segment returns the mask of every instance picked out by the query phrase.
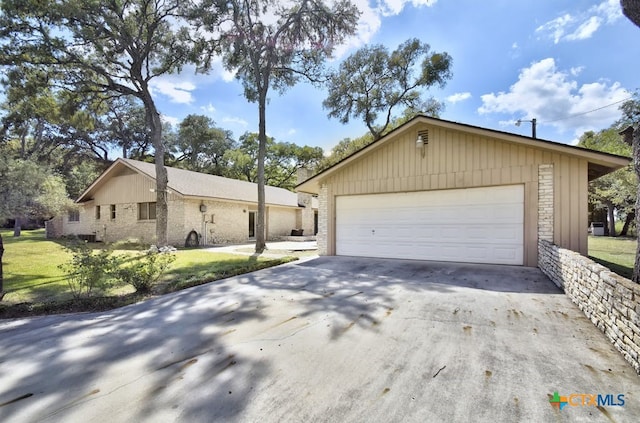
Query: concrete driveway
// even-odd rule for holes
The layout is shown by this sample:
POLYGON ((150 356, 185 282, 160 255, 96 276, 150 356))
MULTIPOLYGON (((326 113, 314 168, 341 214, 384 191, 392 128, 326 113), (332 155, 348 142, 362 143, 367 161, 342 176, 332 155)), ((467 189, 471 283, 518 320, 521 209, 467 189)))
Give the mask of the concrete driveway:
POLYGON ((582 313, 536 268, 335 257, 321 257, 212 283, 106 313, 57 316, 0 322, 0 422, 60 421, 74 422, 351 421, 415 422, 524 421, 637 421, 640 417, 640 378, 582 313), (561 394, 624 394, 625 406, 566 406, 561 411, 550 406, 549 398, 556 390, 561 394))

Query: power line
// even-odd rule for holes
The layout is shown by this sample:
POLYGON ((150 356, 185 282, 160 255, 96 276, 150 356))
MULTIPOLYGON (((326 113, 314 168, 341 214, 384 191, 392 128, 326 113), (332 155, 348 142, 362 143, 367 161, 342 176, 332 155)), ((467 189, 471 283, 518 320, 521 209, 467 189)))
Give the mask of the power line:
POLYGON ((633 98, 633 96, 615 102, 595 109, 589 111, 578 113, 561 118, 547 121, 543 121, 542 123, 550 123, 573 118, 579 116, 594 112, 600 110, 607 108, 620 103, 624 102, 633 98))

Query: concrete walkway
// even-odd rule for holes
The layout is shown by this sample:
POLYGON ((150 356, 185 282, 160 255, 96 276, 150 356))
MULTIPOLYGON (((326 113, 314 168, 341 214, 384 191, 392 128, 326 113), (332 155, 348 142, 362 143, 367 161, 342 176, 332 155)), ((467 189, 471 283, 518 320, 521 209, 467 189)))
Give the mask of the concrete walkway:
POLYGON ((539 270, 534 268, 334 257, 324 257, 291 263, 189 289, 109 312, 0 321, 0 421, 5 422, 535 422, 637 422, 640 415, 640 379, 607 340, 539 270), (560 411, 548 402, 556 390, 561 395, 624 395, 625 406, 568 405, 560 411))

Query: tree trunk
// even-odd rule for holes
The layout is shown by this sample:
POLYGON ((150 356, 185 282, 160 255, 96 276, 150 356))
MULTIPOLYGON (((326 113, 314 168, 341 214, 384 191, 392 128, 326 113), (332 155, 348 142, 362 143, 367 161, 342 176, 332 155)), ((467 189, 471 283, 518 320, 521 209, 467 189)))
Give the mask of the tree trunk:
POLYGON ((22 221, 21 217, 17 217, 15 218, 14 227, 14 231, 13 236, 16 237, 20 237, 21 235, 21 231, 22 221))
POLYGON ((610 227, 608 222, 607 211, 606 205, 602 210, 601 216, 601 220, 603 224, 604 234, 604 236, 609 236, 609 229, 610 227))
POLYGON ((258 194, 258 209, 256 225, 256 242, 255 249, 256 253, 261 253, 266 249, 265 230, 265 216, 266 212, 265 201, 265 172, 264 165, 266 153, 266 99, 267 91, 264 87, 259 94, 259 137, 257 180, 258 194))
POLYGON ((155 151, 156 189, 156 242, 157 246, 164 246, 168 245, 167 229, 168 225, 168 205, 167 201, 168 195, 167 189, 168 181, 167 171, 164 165, 164 158, 165 152, 164 145, 162 141, 162 124, 160 115, 149 93, 143 100, 147 115, 148 122, 150 126, 152 141, 155 151))
POLYGON ((606 207, 607 205, 608 214, 609 236, 614 237, 616 236, 615 223, 614 211, 614 207, 612 203, 608 201, 607 200, 606 207))
POLYGON ((619 235, 622 236, 627 236, 630 225, 635 218, 635 213, 633 212, 628 212, 622 229, 619 235))
MULTIPOLYGON (((632 142, 633 150, 634 168, 639 181, 640 181, 640 129, 636 126, 633 131, 632 142)), ((637 243, 635 260, 632 280, 637 283, 640 283, 640 243, 637 243)), ((635 208, 636 227, 638 232, 640 232, 640 183, 638 183, 637 194, 635 208)))
POLYGON ((0 233, 0 301, 1 301, 4 295, 3 282, 3 259, 4 249, 2 236, 0 233))

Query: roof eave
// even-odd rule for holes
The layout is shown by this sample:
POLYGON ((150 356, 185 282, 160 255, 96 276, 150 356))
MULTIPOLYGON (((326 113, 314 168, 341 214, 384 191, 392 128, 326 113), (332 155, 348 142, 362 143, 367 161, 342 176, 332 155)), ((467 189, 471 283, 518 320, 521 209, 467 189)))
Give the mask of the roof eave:
POLYGON ((318 194, 320 189, 320 181, 361 157, 377 149, 398 133, 408 130, 421 123, 472 133, 532 147, 539 148, 584 158, 590 163, 589 181, 628 165, 631 161, 630 158, 550 141, 485 128, 429 117, 422 115, 418 115, 379 139, 348 156, 337 163, 305 181, 295 187, 296 191, 314 194, 318 194))

